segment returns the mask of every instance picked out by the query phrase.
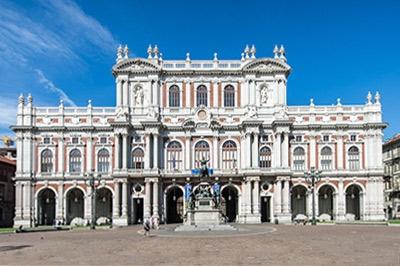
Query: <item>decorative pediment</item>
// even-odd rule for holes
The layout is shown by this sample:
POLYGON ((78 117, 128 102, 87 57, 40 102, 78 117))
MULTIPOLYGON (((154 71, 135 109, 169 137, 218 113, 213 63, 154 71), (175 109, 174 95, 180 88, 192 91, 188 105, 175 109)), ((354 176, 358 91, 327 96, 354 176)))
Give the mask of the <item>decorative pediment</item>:
POLYGON ((261 59, 255 60, 250 62, 244 66, 243 67, 243 71, 248 72, 260 72, 269 73, 280 72, 289 73, 291 69, 289 65, 282 61, 278 59, 267 58, 265 59, 261 59))
POLYGON ((141 72, 152 72, 156 71, 156 72, 160 71, 161 68, 157 65, 152 63, 145 59, 137 58, 131 58, 122 61, 114 66, 112 70, 112 71, 114 75, 120 73, 141 72))

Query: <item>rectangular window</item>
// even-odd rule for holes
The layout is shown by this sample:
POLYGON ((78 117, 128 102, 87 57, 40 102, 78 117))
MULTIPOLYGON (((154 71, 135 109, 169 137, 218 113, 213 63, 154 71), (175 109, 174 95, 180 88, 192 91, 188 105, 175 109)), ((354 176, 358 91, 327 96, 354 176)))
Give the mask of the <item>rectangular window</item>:
POLYGON ((101 137, 100 140, 101 145, 102 144, 106 144, 107 142, 107 137, 101 137))
POLYGON ((330 141, 329 140, 329 136, 328 135, 324 135, 323 137, 323 141, 326 142, 330 141))
POLYGON ((350 138, 351 141, 356 141, 356 135, 351 135, 350 138))
POLYGON ((79 142, 79 138, 77 137, 73 137, 72 140, 73 145, 74 144, 78 144, 79 142))
POLYGON ((295 138, 296 142, 302 142, 302 136, 296 136, 295 138))
POLYGON ((50 144, 50 138, 49 137, 45 137, 43 140, 43 143, 46 144, 50 144))
POLYGON ((263 143, 264 142, 268 142, 268 135, 263 135, 262 138, 263 143))

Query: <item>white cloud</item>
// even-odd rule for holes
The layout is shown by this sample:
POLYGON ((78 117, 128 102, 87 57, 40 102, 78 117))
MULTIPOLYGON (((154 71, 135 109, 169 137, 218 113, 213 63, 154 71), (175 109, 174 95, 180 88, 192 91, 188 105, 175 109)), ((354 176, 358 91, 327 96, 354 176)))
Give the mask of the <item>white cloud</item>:
POLYGON ((44 85, 44 87, 50 91, 55 93, 67 104, 71 106, 76 106, 76 105, 73 100, 71 100, 65 92, 61 89, 55 86, 54 83, 46 78, 41 70, 37 69, 35 69, 36 74, 37 73, 39 80, 40 83, 44 85))

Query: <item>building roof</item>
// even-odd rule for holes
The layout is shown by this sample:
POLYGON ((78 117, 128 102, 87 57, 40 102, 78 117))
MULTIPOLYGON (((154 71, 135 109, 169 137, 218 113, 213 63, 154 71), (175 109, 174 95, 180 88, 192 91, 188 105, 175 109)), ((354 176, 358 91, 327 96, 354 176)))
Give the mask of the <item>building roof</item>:
POLYGON ((383 144, 384 146, 393 144, 394 143, 400 141, 400 133, 396 134, 395 136, 388 140, 383 144))
POLYGON ((14 160, 12 160, 6 157, 2 156, 0 156, 0 162, 3 163, 9 164, 14 166, 16 165, 16 161, 14 160))

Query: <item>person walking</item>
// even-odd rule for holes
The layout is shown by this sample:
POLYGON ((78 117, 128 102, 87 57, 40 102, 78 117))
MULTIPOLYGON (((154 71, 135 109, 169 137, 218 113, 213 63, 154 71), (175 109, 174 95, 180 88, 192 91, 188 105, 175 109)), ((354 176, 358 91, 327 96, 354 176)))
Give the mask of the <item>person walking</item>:
POLYGON ((150 235, 151 223, 150 218, 145 218, 143 223, 144 231, 144 236, 148 236, 150 235))

